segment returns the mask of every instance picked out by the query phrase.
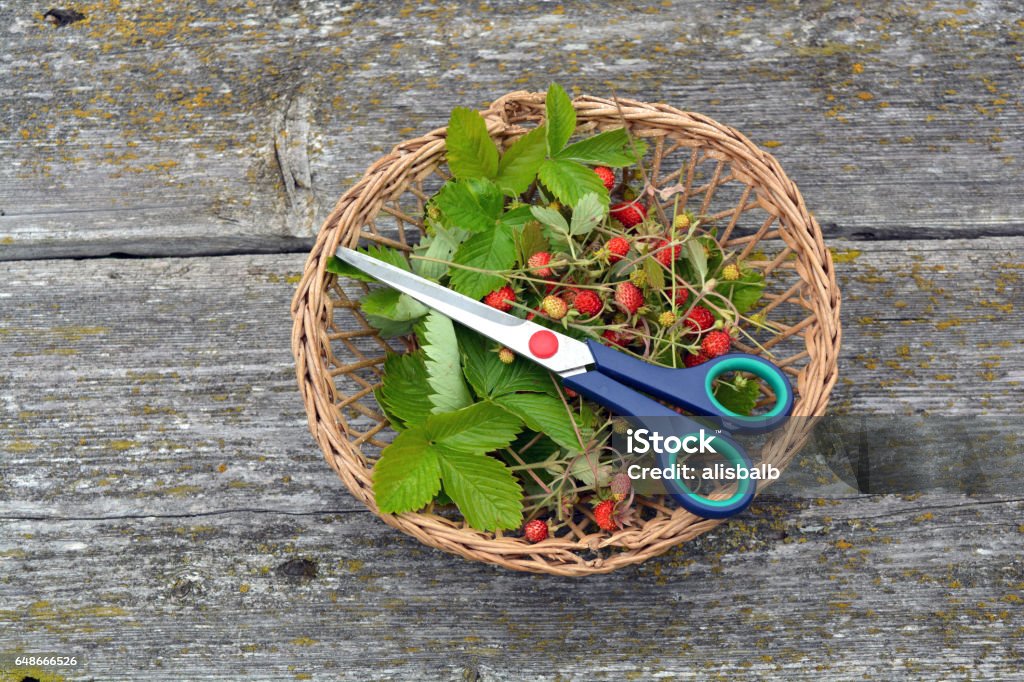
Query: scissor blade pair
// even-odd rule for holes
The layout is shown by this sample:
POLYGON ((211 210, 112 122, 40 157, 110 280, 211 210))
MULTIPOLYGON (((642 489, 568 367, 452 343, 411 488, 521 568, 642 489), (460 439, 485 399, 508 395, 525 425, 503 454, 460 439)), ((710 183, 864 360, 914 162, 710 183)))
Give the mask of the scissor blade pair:
POLYGON ((570 337, 551 331, 535 323, 514 317, 412 273, 353 250, 341 246, 336 255, 340 259, 448 317, 506 346, 515 352, 555 372, 562 374, 580 369, 594 362, 593 356, 585 344, 570 337), (558 342, 555 354, 547 358, 538 358, 530 351, 530 339, 538 332, 553 333, 558 342))

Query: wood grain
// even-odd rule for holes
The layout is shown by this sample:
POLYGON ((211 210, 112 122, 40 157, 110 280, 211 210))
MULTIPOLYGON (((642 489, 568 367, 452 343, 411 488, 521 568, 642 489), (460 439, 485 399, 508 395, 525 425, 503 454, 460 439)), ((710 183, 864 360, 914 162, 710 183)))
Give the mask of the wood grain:
MULTIPOLYGON (((298 396, 289 348, 288 304, 300 254, 167 259, 11 262, 0 286, 0 397, 0 651, 73 651, 87 660, 75 679, 547 679, 747 676, 782 679, 966 675, 1008 678, 1021 664, 1022 535, 1018 497, 856 495, 817 463, 798 464, 743 517, 661 558, 611 575, 576 581, 513 574, 430 550, 387 527, 350 498, 313 445, 298 396)), ((1024 366, 1024 334, 1019 312, 1021 265, 1008 256, 1024 247, 1021 237, 962 241, 835 243, 847 323, 837 409, 855 412, 928 410, 1015 416, 1024 366), (990 306, 966 312, 965 302, 979 300, 1005 308, 989 320, 990 306)))
POLYGON ((907 238, 1024 234, 1024 222, 1005 192, 1021 185, 1022 123, 1019 13, 1014 2, 856 7, 824 0, 760 5, 737 2, 568 5, 497 3, 433 7, 412 3, 216 3, 180 0, 155 7, 139 0, 94 3, 82 8, 86 19, 58 28, 45 21, 36 5, 20 0, 0 7, 4 44, 0 66, 0 225, 0 260, 123 254, 180 255, 302 251, 334 200, 379 154, 403 139, 443 124, 452 105, 483 105, 509 89, 544 88, 552 79, 581 91, 662 101, 711 115, 774 150, 832 238, 907 238))

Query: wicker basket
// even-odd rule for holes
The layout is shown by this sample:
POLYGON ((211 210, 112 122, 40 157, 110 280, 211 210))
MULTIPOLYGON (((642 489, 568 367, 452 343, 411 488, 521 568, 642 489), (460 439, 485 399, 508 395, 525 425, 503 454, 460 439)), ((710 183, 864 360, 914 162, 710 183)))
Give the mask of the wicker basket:
MULTIPOLYGON (((706 117, 664 105, 584 96, 574 100, 580 132, 607 130, 627 124, 633 135, 649 139, 652 148, 651 177, 667 208, 682 194, 686 206, 716 225, 723 247, 738 250, 745 264, 764 270, 768 284, 762 301, 775 329, 757 340, 796 381, 795 415, 822 415, 837 377, 837 358, 840 344, 839 293, 830 256, 817 223, 808 211, 797 188, 774 159, 741 134, 706 117)), ((352 246, 368 241, 406 250, 417 241, 424 202, 444 181, 445 129, 400 144, 368 169, 360 181, 343 195, 326 220, 312 250, 292 304, 294 353, 298 380, 312 432, 328 462, 356 498, 377 514, 371 483, 371 465, 389 439, 389 425, 373 398, 389 343, 379 338, 358 312, 358 299, 367 288, 351 282, 340 283, 324 270, 327 260, 341 244, 352 246)), ((430 512, 381 515, 384 521, 427 544, 469 558, 519 570, 574 576, 606 572, 653 557, 714 527, 721 521, 701 519, 661 498, 646 498, 638 506, 639 524, 610 534, 597 528, 588 506, 580 505, 564 532, 534 546, 518 536, 478 532, 455 518, 430 512)), ((497 100, 483 115, 498 146, 506 146, 543 118, 544 93, 513 92, 497 100)), ((783 468, 807 440, 810 420, 791 420, 788 427, 774 434, 761 452, 761 461, 783 468)), ((737 342, 737 349, 752 353, 759 350, 737 342)))

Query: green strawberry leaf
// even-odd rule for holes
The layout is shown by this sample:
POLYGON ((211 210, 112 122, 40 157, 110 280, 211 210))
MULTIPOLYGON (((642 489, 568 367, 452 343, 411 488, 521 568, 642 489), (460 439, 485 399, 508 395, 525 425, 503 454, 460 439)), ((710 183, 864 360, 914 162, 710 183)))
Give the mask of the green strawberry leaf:
POLYGON ((469 525, 476 529, 486 531, 518 528, 522 523, 522 490, 511 470, 503 463, 483 453, 458 451, 438 446, 437 453, 446 493, 454 500, 469 525))
POLYGON ((489 403, 475 403, 469 406, 453 412, 432 415, 426 422, 428 433, 432 442, 450 449, 465 452, 487 452, 504 448, 513 441, 516 435, 522 429, 522 423, 519 418, 489 403))
POLYGON ((526 191, 535 178, 546 153, 546 141, 547 129, 546 125, 541 125, 518 139, 503 154, 498 165, 496 183, 503 192, 510 196, 516 196, 526 191))
POLYGON ((479 112, 466 108, 455 108, 451 114, 447 131, 447 160, 453 175, 459 179, 484 178, 494 178, 498 169, 498 149, 488 133, 485 121, 479 112))
MULTIPOLYGON (((328 260, 326 267, 327 271, 337 275, 365 282, 376 282, 375 278, 335 256, 331 256, 328 260)), ((359 250, 360 252, 377 259, 408 271, 409 263, 401 252, 391 248, 374 245, 359 250)))
MULTIPOLYGON (((461 367, 459 350, 453 324, 450 319, 435 311, 431 311, 426 317, 417 331, 425 356, 424 366, 426 377, 426 382, 430 389, 429 401, 433 406, 430 412, 437 413, 452 412, 468 405, 473 401, 464 382, 461 367)), ((422 390, 422 385, 418 387, 408 387, 412 390, 422 390)))
POLYGON ((718 382, 714 389, 714 395, 718 402, 727 409, 738 414, 748 416, 752 413, 760 395, 760 389, 758 381, 753 379, 747 379, 745 383, 739 388, 730 383, 718 382))
POLYGON ((735 281, 720 281, 716 286, 716 291, 729 298, 733 303, 740 314, 744 313, 750 310, 758 303, 762 296, 765 284, 763 274, 754 270, 747 270, 742 272, 740 279, 735 281))
POLYGON ((487 179, 474 178, 465 180, 449 181, 444 185, 435 197, 435 203, 442 212, 446 225, 458 227, 473 232, 480 232, 493 228, 502 211, 503 201, 501 192, 494 183, 487 179))
POLYGON ((603 132, 570 145, 552 156, 557 159, 574 161, 585 164, 619 167, 635 164, 646 151, 646 144, 641 140, 635 140, 631 145, 627 131, 623 128, 603 132), (636 154, 632 151, 635 145, 636 154))
POLYGON ((415 323, 429 312, 428 308, 409 296, 389 288, 373 290, 361 299, 360 305, 361 309, 369 324, 377 328, 383 337, 392 337, 407 334, 411 332, 415 323))
POLYGON ((493 398, 494 402, 523 420, 529 429, 545 434, 561 446, 575 451, 582 450, 582 445, 574 427, 573 418, 560 399, 549 395, 537 393, 513 393, 493 398))
POLYGON ((548 251, 550 247, 548 242, 545 238, 540 225, 535 221, 531 221, 514 233, 517 252, 517 263, 524 268, 528 265, 528 260, 533 254, 544 251, 548 251))
POLYGON ((527 205, 522 205, 511 209, 503 214, 498 220, 499 230, 501 227, 512 228, 520 228, 533 220, 531 206, 527 205))
POLYGON ((375 393, 378 402, 388 412, 389 416, 398 420, 398 427, 408 427, 423 423, 432 410, 433 406, 428 395, 422 388, 427 382, 427 373, 424 362, 424 355, 421 350, 411 353, 401 354, 395 353, 389 354, 385 360, 382 384, 375 393))
POLYGON ((534 218, 542 224, 555 229, 559 233, 565 235, 569 235, 569 225, 560 212, 554 209, 542 206, 531 206, 531 212, 534 218))
POLYGON ((449 272, 449 264, 437 261, 450 261, 458 247, 471 234, 457 227, 445 228, 435 223, 433 230, 433 234, 423 238, 414 250, 415 254, 424 257, 420 259, 413 259, 413 268, 417 275, 437 281, 449 272))
POLYGON ((549 373, 540 365, 518 357, 510 364, 502 363, 496 352, 489 350, 491 342, 476 332, 457 325, 456 330, 466 378, 479 398, 491 398, 519 391, 555 394, 555 386, 549 373))
POLYGON ((561 86, 552 83, 546 95, 547 139, 547 151, 549 156, 553 156, 563 149, 576 128, 576 114, 569 96, 561 86))
POLYGON ((604 218, 608 211, 607 199, 603 203, 596 193, 587 193, 581 197, 574 207, 569 231, 572 235, 577 236, 589 234, 604 218))
POLYGON ((608 204, 609 200, 608 192, 599 176, 590 168, 573 161, 553 159, 548 159, 541 166, 539 173, 539 178, 558 200, 564 204, 575 206, 586 193, 595 193, 603 204, 608 204))
POLYGON ((466 266, 471 269, 453 267, 450 276, 451 287, 456 291, 472 298, 478 299, 501 286, 506 282, 503 272, 509 270, 515 263, 515 249, 511 230, 498 228, 472 235, 456 252, 453 260, 456 264, 466 266))
POLYGON ((708 271, 707 262, 707 257, 701 244, 696 240, 691 239, 687 242, 687 258, 689 262, 698 276, 700 282, 704 282, 708 271))
POLYGON ((377 506, 382 513, 399 513, 420 509, 431 501, 441 488, 441 469, 435 449, 429 446, 429 439, 424 427, 415 427, 398 434, 394 441, 384 449, 373 470, 372 483, 377 506))

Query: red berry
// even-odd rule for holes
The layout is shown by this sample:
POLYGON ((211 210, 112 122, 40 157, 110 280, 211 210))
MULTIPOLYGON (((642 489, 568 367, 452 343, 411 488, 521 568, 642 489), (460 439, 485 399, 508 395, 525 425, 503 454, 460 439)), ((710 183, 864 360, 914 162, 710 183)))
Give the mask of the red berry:
POLYGON ((610 216, 621 223, 625 228, 631 228, 642 222, 646 217, 646 209, 642 204, 634 202, 621 202, 610 207, 610 216))
POLYGON ((712 328, 714 324, 714 318, 711 312, 706 308, 696 304, 688 313, 684 322, 690 330, 696 333, 706 331, 712 328))
POLYGON ((644 298, 640 289, 630 282, 621 282, 616 289, 615 298, 616 302, 625 309, 628 313, 633 314, 644 304, 644 298))
POLYGON ((711 358, 717 357, 728 352, 731 344, 731 338, 728 333, 720 330, 715 330, 708 333, 704 338, 701 345, 702 350, 704 354, 711 358))
POLYGON ((550 253, 542 251, 533 254, 528 260, 528 266, 535 275, 542 278, 549 278, 553 276, 553 271, 548 265, 551 259, 550 253))
POLYGON ((613 345, 620 346, 624 345, 618 333, 614 330, 608 329, 603 332, 602 337, 605 341, 607 345, 613 345))
POLYGON ((684 287, 677 284, 677 288, 675 289, 674 302, 676 306, 681 306, 685 304, 689 296, 689 290, 684 287))
POLYGON ((541 307, 548 316, 555 320, 561 320, 568 313, 568 307, 565 301, 561 297, 550 295, 544 298, 541 303, 541 307))
POLYGON ((610 168, 602 166, 594 167, 594 172, 600 177, 606 189, 610 191, 615 187, 615 174, 610 168))
POLYGON ((705 362, 709 359, 702 351, 697 354, 687 354, 683 359, 685 367, 692 368, 705 362))
POLYGON ((613 518, 614 504, 613 500, 605 500, 596 505, 593 511, 596 523, 602 530, 609 531, 617 530, 618 527, 613 518))
POLYGON ((504 286, 486 295, 482 302, 503 312, 509 312, 512 308, 511 303, 516 300, 515 292, 508 286, 504 286))
POLYGON ((527 540, 532 543, 537 543, 547 538, 549 533, 547 524, 542 519, 535 519, 527 523, 524 529, 524 535, 527 540))
POLYGON ((657 243, 655 257, 665 268, 671 268, 673 261, 677 260, 681 254, 682 245, 677 243, 669 248, 670 241, 663 239, 657 243))
POLYGON ((565 394, 568 398, 572 399, 578 397, 579 394, 575 391, 571 389, 567 388, 563 388, 565 394))
POLYGON ((621 237, 614 237, 607 242, 606 247, 609 253, 609 262, 614 263, 620 261, 628 253, 630 246, 628 241, 621 237))
POLYGON ((591 316, 600 312, 603 307, 600 297, 595 292, 588 290, 581 290, 575 295, 573 303, 575 309, 584 315, 591 316))

